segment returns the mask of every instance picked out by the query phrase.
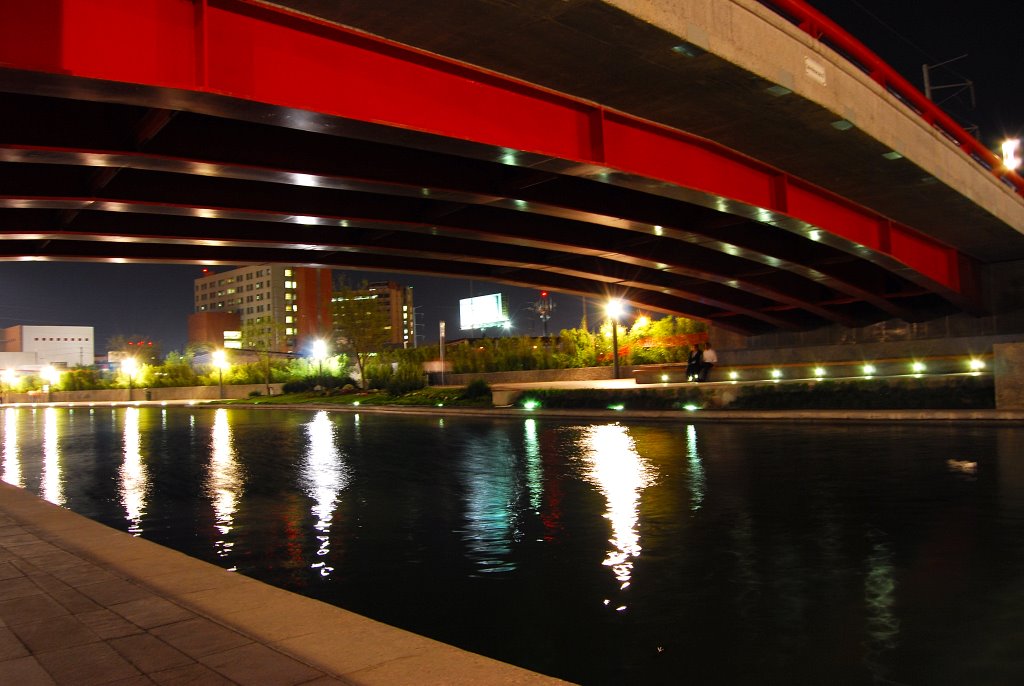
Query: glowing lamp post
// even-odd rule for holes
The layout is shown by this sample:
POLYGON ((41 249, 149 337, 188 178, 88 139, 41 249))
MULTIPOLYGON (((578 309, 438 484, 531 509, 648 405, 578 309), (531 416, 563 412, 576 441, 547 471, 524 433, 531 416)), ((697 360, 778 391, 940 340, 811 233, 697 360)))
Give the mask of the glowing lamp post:
POLYGON ((46 383, 45 389, 47 393, 47 402, 51 401, 52 387, 58 384, 60 380, 60 372, 51 365, 47 365, 41 369, 40 375, 46 383))
MULTIPOLYGON (((13 391, 18 382, 18 377, 15 371, 8 367, 3 373, 1 378, 5 387, 5 392, 8 394, 13 391)), ((9 396, 6 400, 9 401, 9 396)))
POLYGON ((132 401, 134 376, 138 368, 138 364, 136 358, 132 357, 125 357, 121 363, 121 370, 128 378, 128 400, 132 401))
POLYGON ((1003 142, 1001 146, 1003 162, 1006 167, 1011 170, 1015 170, 1019 168, 1021 164, 1020 151, 1020 139, 1010 139, 1003 142))
POLYGON ((620 378, 620 373, 618 349, 617 334, 618 319, 623 313, 623 302, 619 299, 612 299, 606 304, 605 308, 606 314, 611 322, 613 355, 613 374, 615 379, 620 378))
POLYGON ((219 398, 224 399, 223 371, 230 366, 226 358, 226 352, 223 350, 218 350, 213 352, 212 356, 213 364, 218 369, 219 387, 219 398))
POLYGON ((312 356, 318 363, 318 375, 317 384, 322 386, 322 371, 323 361, 327 354, 327 343, 321 339, 316 339, 312 345, 312 356))

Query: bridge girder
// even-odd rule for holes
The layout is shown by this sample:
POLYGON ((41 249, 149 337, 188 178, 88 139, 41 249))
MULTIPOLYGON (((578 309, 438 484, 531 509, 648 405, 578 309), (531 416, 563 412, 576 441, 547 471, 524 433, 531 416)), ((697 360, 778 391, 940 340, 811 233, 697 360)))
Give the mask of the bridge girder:
MULTIPOLYGON (((511 147, 485 141, 498 133, 476 121, 462 121, 477 140, 468 141, 419 126, 419 132, 364 114, 364 120, 281 105, 282 92, 254 101, 263 84, 254 81, 247 98, 227 97, 199 84, 160 83, 160 65, 132 83, 30 69, 0 68, 0 89, 8 94, 0 119, 0 259, 115 260, 234 264, 260 262, 451 275, 594 296, 618 295, 649 309, 697 317, 743 333, 810 328, 830 323, 857 326, 896 316, 912 322, 977 304, 961 282, 963 258, 950 248, 794 178, 702 140, 484 73, 489 86, 504 85, 511 104, 526 95, 534 108, 556 107, 590 139, 552 142, 560 151, 527 151, 550 138, 531 121, 526 132, 508 131, 511 147)), ((304 34, 311 41, 343 42, 346 50, 369 48, 378 60, 404 58, 418 71, 429 65, 465 81, 467 69, 347 31, 244 2, 221 0, 207 10, 240 29, 304 34)), ((427 119, 449 112, 449 105, 437 105, 427 119)))

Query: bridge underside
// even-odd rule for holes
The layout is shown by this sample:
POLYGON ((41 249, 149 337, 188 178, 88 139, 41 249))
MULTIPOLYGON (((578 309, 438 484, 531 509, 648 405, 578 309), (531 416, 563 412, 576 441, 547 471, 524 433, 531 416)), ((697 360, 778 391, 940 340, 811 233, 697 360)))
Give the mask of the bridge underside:
POLYGON ((764 202, 752 202, 746 176, 765 169, 732 153, 691 152, 679 164, 713 179, 704 185, 673 182, 667 174, 647 173, 624 152, 651 141, 677 145, 678 136, 599 110, 598 139, 585 141, 586 154, 547 155, 536 146, 484 143, 487 133, 465 139, 428 130, 288 106, 252 87, 243 99, 204 87, 172 87, 9 67, 0 69, 0 238, 0 259, 184 262, 208 264, 283 263, 353 269, 447 275, 598 297, 620 295, 642 308, 699 318, 743 334, 833 325, 860 326, 891 318, 917 321, 976 307, 969 259, 883 218, 870 217, 872 230, 861 235, 848 227, 871 214, 771 169, 764 202), (799 218, 821 216, 820 224, 799 218))

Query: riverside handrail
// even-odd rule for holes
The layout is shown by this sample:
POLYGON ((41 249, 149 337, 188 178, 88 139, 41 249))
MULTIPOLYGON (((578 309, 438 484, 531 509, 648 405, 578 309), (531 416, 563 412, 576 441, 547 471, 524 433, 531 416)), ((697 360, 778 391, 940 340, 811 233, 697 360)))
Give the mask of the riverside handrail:
POLYGON ((814 38, 822 41, 869 76, 957 146, 977 164, 1013 189, 1016 194, 1024 196, 1024 177, 1004 165, 1002 159, 969 134, 945 112, 872 51, 824 14, 810 6, 803 0, 756 0, 761 4, 783 17, 814 38))

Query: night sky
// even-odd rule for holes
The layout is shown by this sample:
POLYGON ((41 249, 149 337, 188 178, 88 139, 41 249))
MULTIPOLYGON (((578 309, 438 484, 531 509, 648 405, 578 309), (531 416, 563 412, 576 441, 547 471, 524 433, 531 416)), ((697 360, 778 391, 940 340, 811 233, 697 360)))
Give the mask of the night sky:
MULTIPOLYGON (((972 110, 969 96, 954 89, 937 90, 934 99, 962 124, 979 126, 979 139, 995 152, 1001 139, 1024 135, 1024 70, 1020 67, 1021 27, 1018 4, 1004 0, 976 0, 970 4, 935 0, 925 3, 885 0, 809 0, 811 4, 835 20, 882 57, 912 83, 921 87, 921 64, 933 65, 967 55, 931 72, 933 86, 973 80, 976 105, 972 110)), ((87 325, 96 328, 97 353, 103 351, 107 340, 116 335, 148 337, 161 343, 165 351, 183 349, 186 339, 186 321, 192 309, 192 281, 200 275, 201 266, 172 265, 0 262, 0 327, 22 324, 87 325)), ((538 296, 538 291, 485 283, 406 275, 349 273, 349 283, 390 278, 412 287, 422 326, 420 332, 427 342, 437 342, 439 320, 447 320, 448 339, 458 338, 458 299, 497 292, 505 294, 513 320, 521 333, 541 335, 541 323, 526 309, 538 296)), ((557 308, 548 328, 553 332, 580 324, 584 306, 581 297, 557 294, 552 295, 557 308)), ((590 303, 588 313, 593 323, 596 304, 590 303)))

